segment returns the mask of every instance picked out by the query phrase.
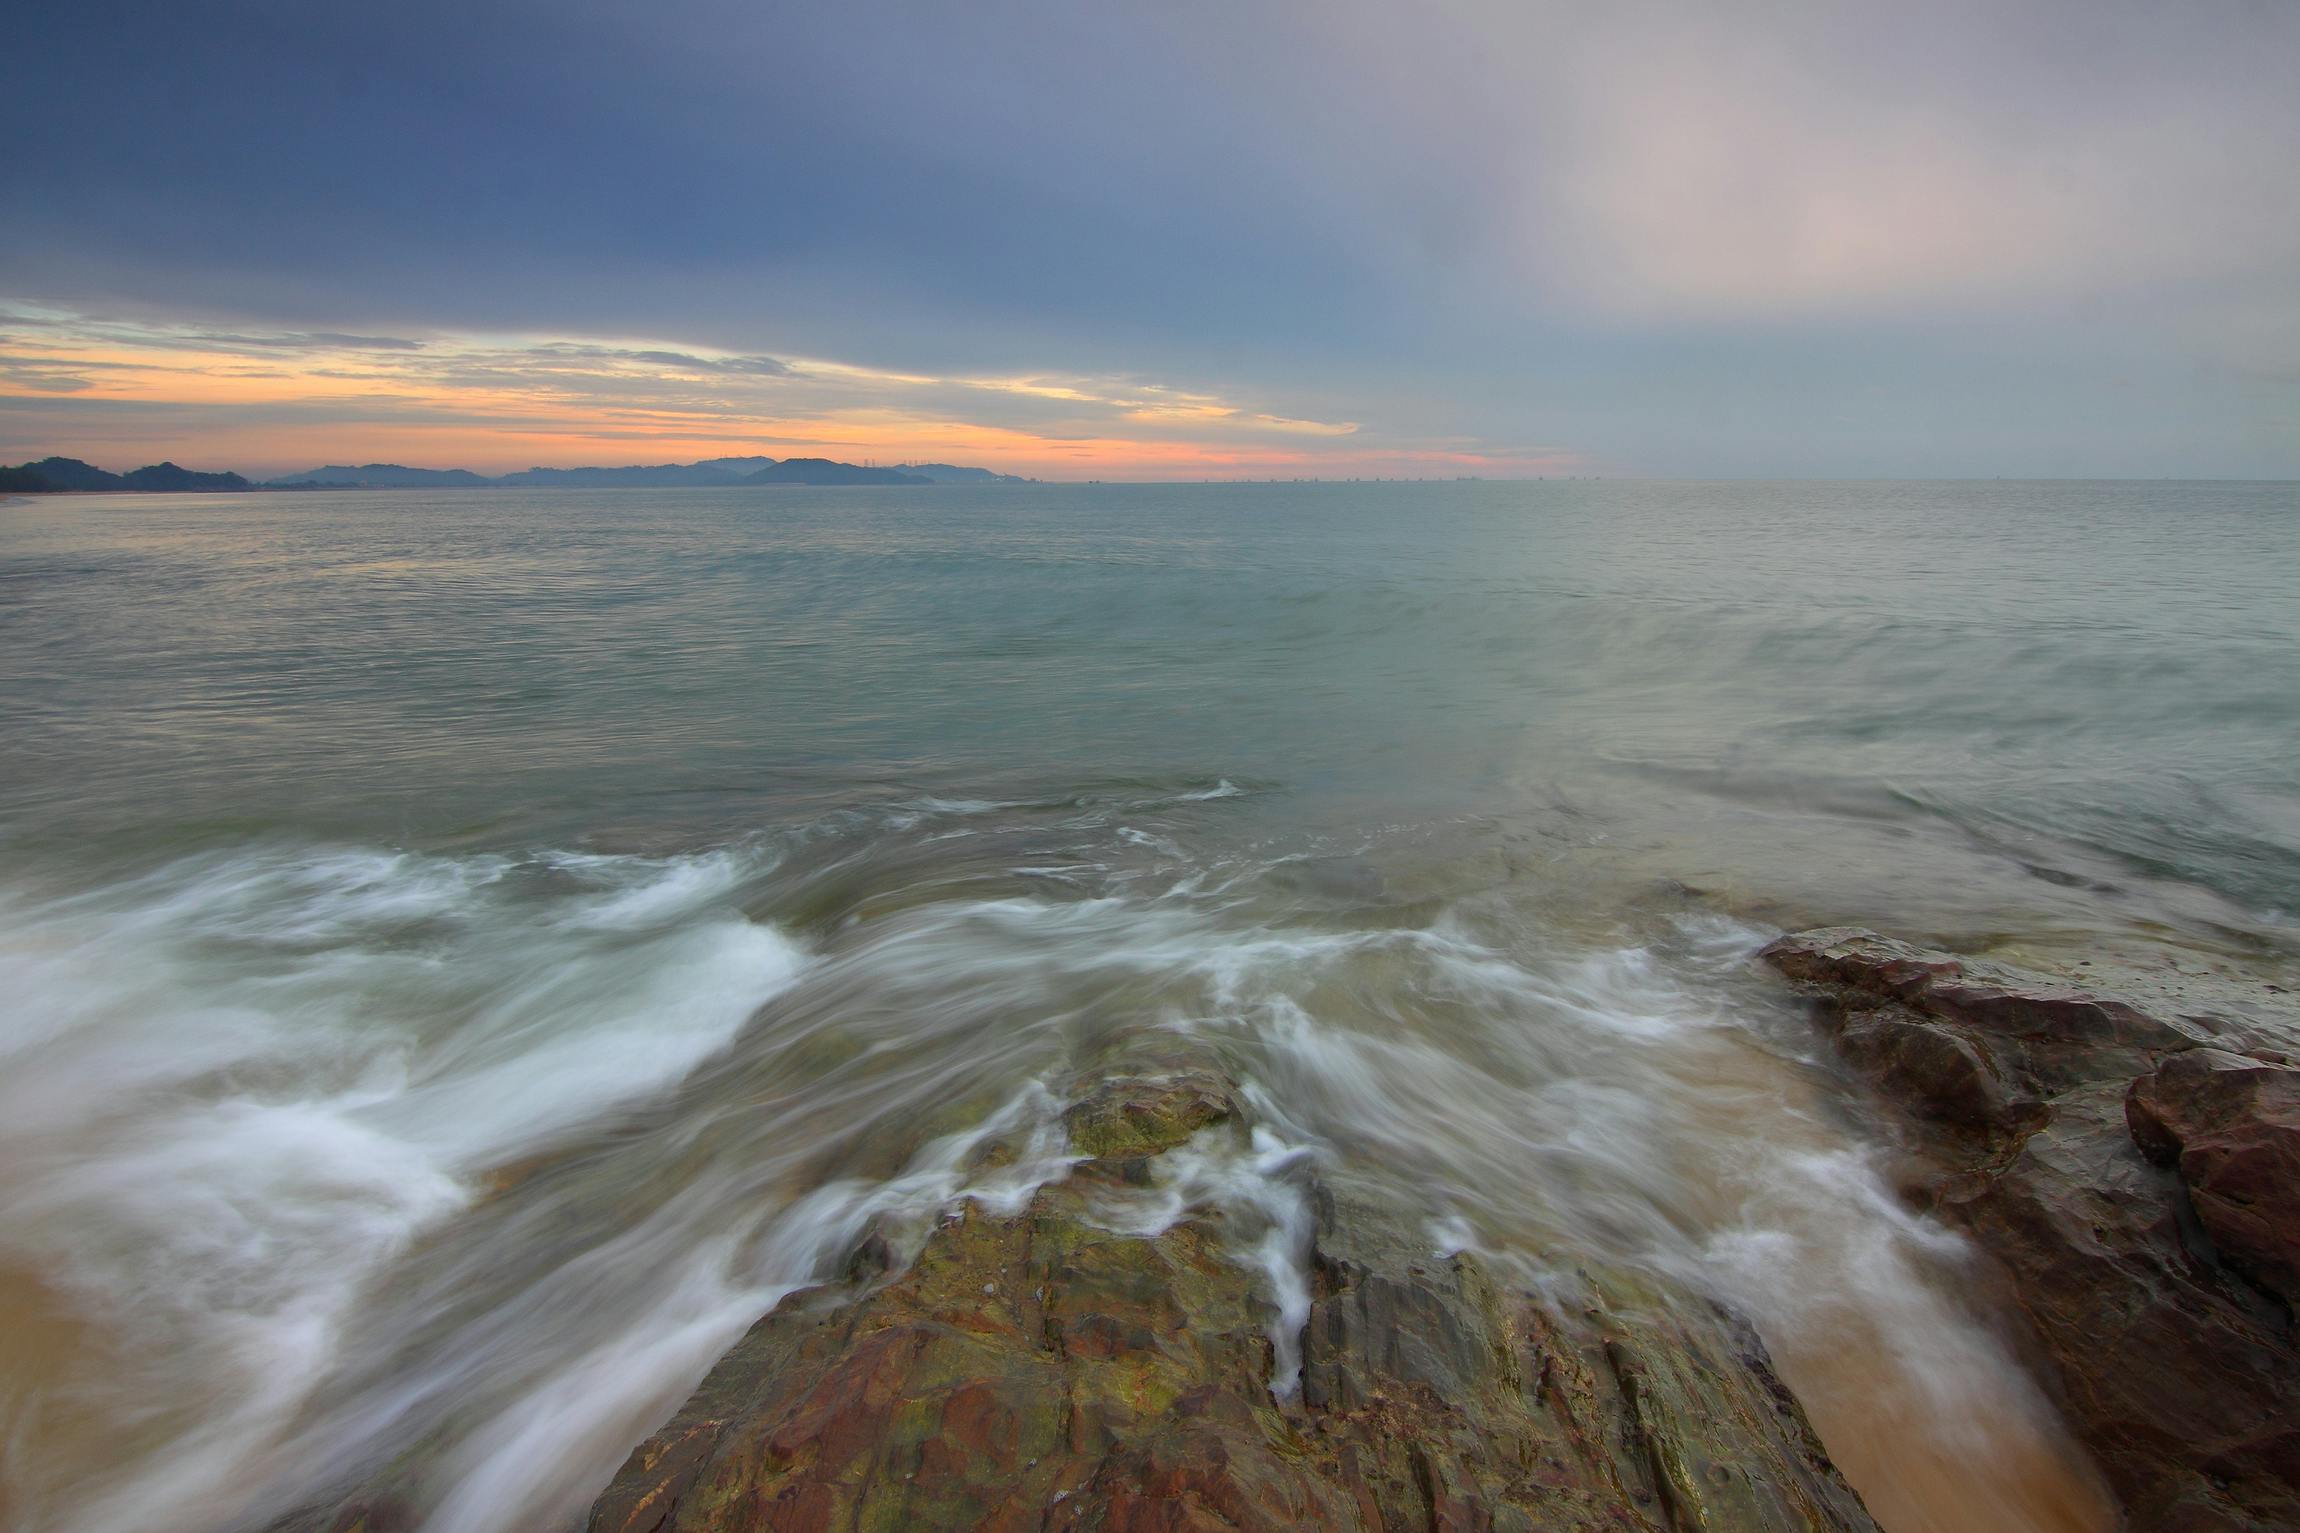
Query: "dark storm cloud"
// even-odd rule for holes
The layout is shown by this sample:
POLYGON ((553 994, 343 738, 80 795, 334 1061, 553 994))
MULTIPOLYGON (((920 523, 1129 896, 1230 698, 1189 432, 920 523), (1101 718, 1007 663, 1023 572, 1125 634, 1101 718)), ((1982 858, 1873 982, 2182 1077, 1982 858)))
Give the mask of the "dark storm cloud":
POLYGON ((1194 174, 1160 171, 1159 141, 1207 135, 1202 119, 1223 114, 1168 57, 1165 90, 1096 78, 1174 52, 1154 36, 1074 35, 1051 14, 1021 55, 991 10, 959 35, 925 8, 911 25, 842 20, 841 9, 587 6, 127 4, 97 2, 24 17, 15 52, 44 60, 0 106, 10 143, 12 204, 31 214, 4 260, 14 288, 81 301, 124 290, 307 321, 355 313, 449 325, 674 333, 761 334, 877 352, 898 328, 932 351, 927 315, 968 316, 978 328, 1012 314, 1058 329, 1086 315, 1135 324, 1257 328, 1348 288, 1343 253, 1277 234, 1295 222, 1283 177, 1245 186, 1202 146, 1194 174), (870 290, 882 297, 817 324, 801 305, 870 290), (1048 106, 1090 110, 1069 150, 1048 106), (1132 166, 1095 163, 1094 144, 1131 145, 1132 166))

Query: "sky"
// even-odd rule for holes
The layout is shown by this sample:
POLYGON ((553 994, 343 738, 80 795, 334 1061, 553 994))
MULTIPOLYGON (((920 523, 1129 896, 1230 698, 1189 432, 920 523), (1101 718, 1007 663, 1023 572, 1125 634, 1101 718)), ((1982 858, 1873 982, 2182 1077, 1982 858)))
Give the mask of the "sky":
POLYGON ((1100 0, 781 4, 750 0, 397 0, 392 4, 74 0, 12 17, 0 146, 0 461, 64 453, 118 469, 161 459, 263 475, 368 460, 492 470, 755 454, 966 463, 1063 479, 1490 475, 2300 477, 2300 7, 2289 0, 1991 0, 1554 4, 1536 0, 1100 0))

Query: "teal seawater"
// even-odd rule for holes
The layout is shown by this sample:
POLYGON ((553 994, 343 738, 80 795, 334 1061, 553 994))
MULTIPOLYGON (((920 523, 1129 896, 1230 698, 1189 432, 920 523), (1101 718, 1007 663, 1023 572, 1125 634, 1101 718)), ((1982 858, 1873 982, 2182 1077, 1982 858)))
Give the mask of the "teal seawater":
POLYGON ((1011 1209, 1063 1170, 1062 1099, 1144 1042, 1187 1037, 1247 1085, 1262 1129, 1252 1156, 1206 1154, 1159 1216, 1218 1215, 1269 1302, 1273 1391, 1293 1387, 1315 1175, 1552 1291, 1582 1253, 1645 1267, 1746 1313, 1887 1533, 2089 1533, 2106 1525, 2079 1454, 2001 1341, 1961 1241, 1898 1202, 1887 1153, 1794 998, 1749 957, 1778 928, 1843 919, 2282 1006, 2300 956, 2300 488, 2235 484, 1555 483, 61 497, 0 507, 0 1524, 34 1533, 223 1533, 389 1482, 408 1524, 432 1533, 557 1533, 760 1313, 833 1274, 873 1231, 897 1248, 966 1203, 1011 1209))
POLYGON ((2291 926, 2300 889, 2300 495, 2291 485, 2114 483, 1764 484, 1050 486, 1000 490, 399 494, 50 500, 0 512, 0 831, 22 858, 84 861, 275 833, 419 846, 696 843, 909 797, 1056 799, 1120 784, 1254 784, 1289 830, 1481 815, 1676 840, 1688 875, 1729 869, 1715 838, 1832 861, 1832 838, 1910 837, 1901 859, 2018 906, 2017 877, 2093 889, 2103 914, 2291 926))

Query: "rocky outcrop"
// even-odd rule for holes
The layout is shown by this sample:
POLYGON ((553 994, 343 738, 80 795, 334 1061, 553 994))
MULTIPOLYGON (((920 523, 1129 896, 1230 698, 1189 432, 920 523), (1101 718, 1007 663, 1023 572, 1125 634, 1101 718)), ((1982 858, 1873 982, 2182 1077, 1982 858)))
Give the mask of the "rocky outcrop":
POLYGON ((1102 1083, 1068 1112, 1079 1165, 1011 1216, 973 1206, 936 1227, 907 1264, 866 1246, 846 1283, 789 1299, 731 1350, 674 1420, 638 1448, 592 1511, 592 1533, 793 1533, 816 1529, 1514 1529, 1529 1533, 1660 1533, 1873 1529, 1748 1329, 1695 1297, 1592 1265, 1569 1270, 1545 1300, 1514 1289, 1474 1255, 1441 1255, 1253 1137, 1248 1111, 1227 1082, 1201 1062, 1169 1060, 1102 1083), (1204 1166, 1250 1164, 1285 1196, 1261 1211, 1190 1192, 1204 1166))
POLYGON ((2197 1049, 2173 1055, 2151 1073, 2134 1081, 2125 1098, 2126 1121, 2137 1146, 2154 1161, 2177 1168, 2203 1229, 2224 1259, 2290 1304, 2300 1297, 2300 1068, 2215 1049, 2197 1049))
POLYGON ((2278 1048, 2212 1017, 2163 1017, 2127 1003, 1841 927, 1795 934, 1767 947, 1765 959, 1821 996, 1823 1017, 1845 1060, 1902 1114, 1915 1150, 1909 1188, 1918 1201, 1971 1234, 2004 1270, 2043 1374, 2122 1499, 2135 1533, 2256 1533, 2300 1527, 2300 1359, 2290 1307, 2300 1249, 2300 1075, 2278 1048))

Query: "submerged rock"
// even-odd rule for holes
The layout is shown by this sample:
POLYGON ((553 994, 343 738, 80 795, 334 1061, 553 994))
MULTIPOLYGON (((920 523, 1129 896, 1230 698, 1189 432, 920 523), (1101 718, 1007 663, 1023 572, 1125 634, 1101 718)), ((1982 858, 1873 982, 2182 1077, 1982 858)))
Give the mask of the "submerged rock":
POLYGON ((2289 1306, 2300 1245, 2300 1076, 2277 1051, 2211 1018, 2163 1018, 2126 1003, 1847 928, 1829 928, 1779 939, 1762 956, 1823 998, 1822 1014, 1848 1063, 1904 1114, 1919 1151, 1913 1190, 1937 1215, 1969 1232, 2003 1269, 2048 1383, 2122 1499, 2135 1533, 2300 1528, 2300 1357, 2289 1306))
POLYGON ((975 1206, 931 1231, 914 1260, 891 1276, 864 1262, 846 1286, 792 1297, 752 1328, 669 1423, 636 1450, 591 1511, 592 1533, 845 1529, 1509 1529, 1561 1533, 1874 1529, 1747 1328, 1700 1299, 1627 1274, 1583 1265, 1536 1299, 1468 1253, 1439 1254, 1255 1139, 1248 1110, 1230 1084, 1205 1066, 1173 1062, 1100 1084, 1068 1113, 1073 1149, 1087 1159, 1009 1218, 975 1206), (1229 1200, 1188 1196, 1206 1166, 1253 1161, 1285 1207, 1262 1218, 1229 1200))

